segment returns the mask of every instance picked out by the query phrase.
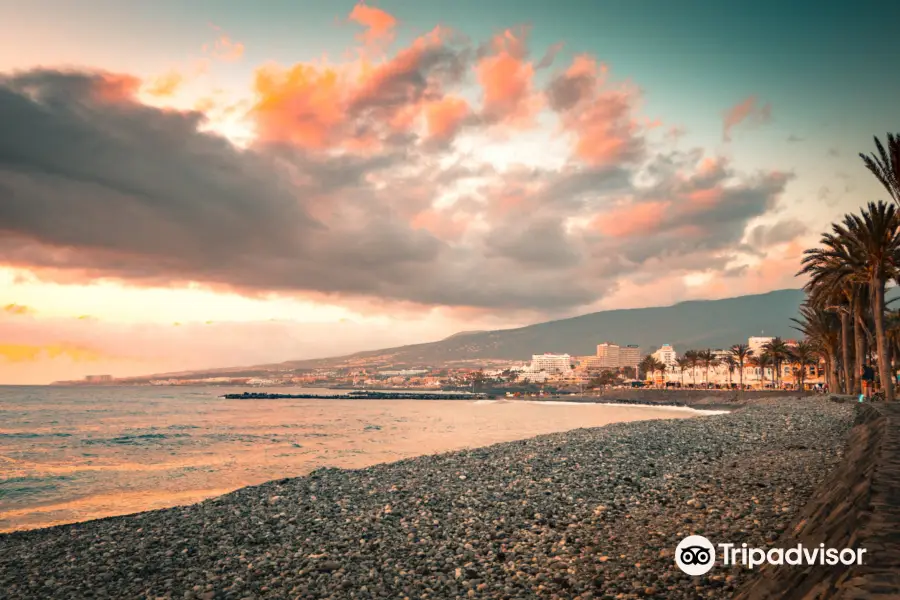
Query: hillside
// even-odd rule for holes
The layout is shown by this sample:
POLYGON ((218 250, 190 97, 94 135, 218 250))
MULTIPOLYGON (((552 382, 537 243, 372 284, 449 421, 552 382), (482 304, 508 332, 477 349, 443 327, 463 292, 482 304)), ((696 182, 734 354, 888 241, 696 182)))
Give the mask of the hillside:
POLYGON ((458 333, 440 341, 358 353, 348 356, 313 360, 291 361, 269 367, 276 368, 308 368, 357 364, 432 365, 477 359, 525 360, 535 353, 554 352, 578 355, 594 354, 598 343, 606 341, 621 344, 637 344, 645 351, 654 349, 664 343, 670 343, 680 351, 690 348, 721 348, 746 340, 750 336, 763 334, 790 338, 799 335, 791 326, 791 318, 798 316, 798 309, 804 298, 803 291, 787 289, 764 294, 709 301, 687 301, 672 306, 604 311, 512 329, 458 333))

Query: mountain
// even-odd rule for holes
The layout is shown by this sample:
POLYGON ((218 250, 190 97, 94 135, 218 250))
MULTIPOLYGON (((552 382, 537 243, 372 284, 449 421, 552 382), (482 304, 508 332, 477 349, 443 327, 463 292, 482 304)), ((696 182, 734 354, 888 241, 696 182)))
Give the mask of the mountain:
POLYGON ((805 297, 803 290, 787 289, 763 294, 708 301, 688 301, 665 307, 604 311, 512 329, 485 331, 461 332, 440 341, 358 353, 342 357, 285 362, 268 368, 314 368, 357 365, 392 365, 399 366, 432 365, 481 359, 527 360, 534 354, 548 352, 581 355, 595 354, 597 344, 607 341, 621 345, 637 343, 646 354, 667 342, 681 352, 689 348, 725 348, 755 335, 779 336, 787 338, 799 337, 799 333, 793 329, 791 318, 798 316, 798 310, 805 297))

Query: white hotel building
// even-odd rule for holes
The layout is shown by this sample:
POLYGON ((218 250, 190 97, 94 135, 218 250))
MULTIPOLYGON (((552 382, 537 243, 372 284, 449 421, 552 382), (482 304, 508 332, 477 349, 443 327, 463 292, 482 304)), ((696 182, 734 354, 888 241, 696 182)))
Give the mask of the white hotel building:
POLYGON ((673 347, 669 344, 664 344, 652 354, 655 359, 665 364, 669 370, 676 368, 676 361, 678 357, 677 353, 673 347))
POLYGON ((533 355, 531 360, 530 371, 535 372, 543 371, 547 373, 556 374, 568 373, 572 368, 572 357, 568 354, 548 354, 533 355))

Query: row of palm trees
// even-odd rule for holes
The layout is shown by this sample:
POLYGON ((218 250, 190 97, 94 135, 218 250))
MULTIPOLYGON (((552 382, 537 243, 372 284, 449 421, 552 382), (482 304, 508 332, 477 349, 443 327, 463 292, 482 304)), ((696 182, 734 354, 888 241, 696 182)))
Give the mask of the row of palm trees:
MULTIPOLYGON (((760 353, 756 354, 747 344, 734 344, 723 357, 709 349, 703 350, 688 350, 675 360, 675 366, 680 372, 683 387, 685 372, 691 371, 692 384, 696 385, 696 375, 698 367, 705 370, 704 384, 709 385, 709 371, 723 366, 727 367, 729 388, 731 386, 733 373, 738 372, 739 388, 744 390, 744 377, 745 367, 760 368, 762 386, 765 387, 765 377, 767 368, 772 370, 775 387, 780 387, 782 367, 786 364, 792 365, 801 389, 804 385, 808 367, 818 365, 819 358, 814 345, 805 340, 791 346, 778 336, 763 345, 760 353)), ((668 366, 651 355, 646 355, 641 362, 638 369, 645 374, 654 375, 659 372, 663 379, 668 366)))
POLYGON ((807 295, 796 327, 805 334, 817 354, 825 361, 829 386, 844 393, 860 394, 864 365, 877 364, 878 382, 887 401, 894 398, 895 357, 900 356, 900 314, 889 309, 885 300, 886 287, 900 281, 900 135, 888 134, 886 147, 875 137, 876 152, 870 155, 860 154, 864 164, 887 190, 892 202, 871 202, 856 214, 847 214, 822 235, 818 247, 806 250, 799 273, 809 278, 805 288, 807 295))

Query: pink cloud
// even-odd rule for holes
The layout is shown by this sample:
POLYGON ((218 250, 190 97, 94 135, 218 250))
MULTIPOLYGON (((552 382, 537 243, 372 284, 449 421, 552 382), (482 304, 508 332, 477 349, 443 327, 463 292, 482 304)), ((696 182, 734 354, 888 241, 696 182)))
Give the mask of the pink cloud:
POLYGON ((575 57, 568 69, 552 81, 547 92, 550 104, 559 113, 562 129, 575 137, 575 155, 588 164, 596 166, 607 165, 629 160, 639 156, 643 149, 641 134, 644 130, 660 126, 660 122, 640 119, 635 116, 640 99, 640 91, 634 86, 627 84, 612 84, 608 82, 608 67, 585 55, 575 57))
POLYGON ((731 133, 734 128, 742 123, 746 123, 750 125, 758 125, 770 122, 772 117, 771 112, 771 105, 768 103, 761 105, 755 96, 751 96, 726 111, 723 118, 723 137, 725 141, 731 141, 731 133))
POLYGON ((229 36, 223 33, 211 44, 205 44, 202 49, 204 53, 216 60, 227 62, 234 62, 242 58, 245 51, 245 47, 243 43, 232 40, 229 36))
POLYGON ((636 204, 614 209, 598 216, 594 221, 593 226, 605 235, 616 237, 628 237, 636 235, 648 235, 653 233, 663 221, 665 214, 671 203, 667 201, 656 201, 636 204))
POLYGON ((477 78, 483 90, 483 114, 490 120, 520 126, 530 126, 541 107, 540 99, 533 91, 534 64, 528 60, 527 33, 523 27, 516 31, 508 30, 496 35, 491 42, 489 51, 475 66, 477 78))
POLYGON ((393 41, 395 34, 394 29, 398 19, 381 9, 360 2, 354 6, 349 16, 349 19, 363 26, 366 30, 358 38, 369 46, 393 41))
POLYGON ((464 120, 470 113, 469 105, 464 99, 456 96, 447 96, 426 105, 425 112, 429 138, 436 141, 446 141, 452 139, 460 128, 464 120))

